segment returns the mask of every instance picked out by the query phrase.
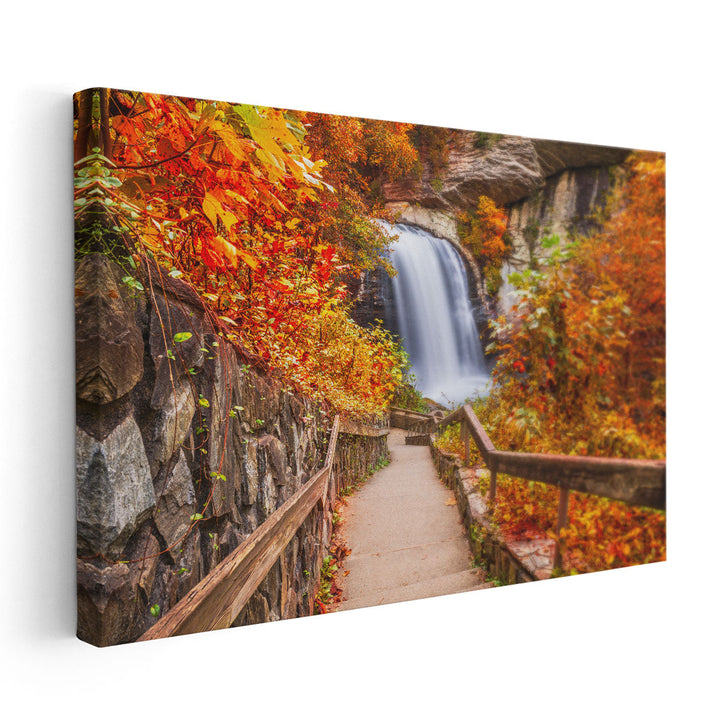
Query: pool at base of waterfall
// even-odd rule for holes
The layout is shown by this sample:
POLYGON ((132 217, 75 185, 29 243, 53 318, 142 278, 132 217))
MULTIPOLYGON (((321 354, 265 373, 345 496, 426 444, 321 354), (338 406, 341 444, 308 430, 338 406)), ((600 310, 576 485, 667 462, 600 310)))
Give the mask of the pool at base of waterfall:
POLYGON ((486 396, 489 391, 491 380, 488 375, 477 375, 475 376, 465 376, 447 380, 435 386, 418 386, 424 396, 444 406, 458 405, 469 399, 486 396))

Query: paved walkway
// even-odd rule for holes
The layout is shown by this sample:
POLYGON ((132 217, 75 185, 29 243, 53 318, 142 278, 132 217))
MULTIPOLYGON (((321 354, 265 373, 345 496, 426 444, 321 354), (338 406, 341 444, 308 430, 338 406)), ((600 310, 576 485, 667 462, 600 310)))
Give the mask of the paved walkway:
POLYGON ((337 606, 338 611, 448 594, 485 587, 481 570, 472 568, 468 541, 451 491, 438 479, 428 447, 404 445, 404 430, 392 429, 388 438, 391 463, 371 477, 348 501, 343 513, 345 520, 342 531, 351 553, 344 561, 345 577, 341 571, 336 581, 346 599, 337 606))

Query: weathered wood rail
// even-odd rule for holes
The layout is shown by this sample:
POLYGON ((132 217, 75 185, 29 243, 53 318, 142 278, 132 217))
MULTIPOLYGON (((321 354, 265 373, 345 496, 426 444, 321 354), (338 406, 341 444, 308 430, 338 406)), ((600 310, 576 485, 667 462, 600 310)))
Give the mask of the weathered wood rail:
MULTIPOLYGON (((470 439, 474 442, 490 472, 489 501, 493 502, 497 492, 497 474, 501 473, 529 481, 535 481, 556 486, 560 489, 557 526, 558 538, 568 523, 569 491, 576 491, 620 501, 628 504, 666 510, 666 461, 622 459, 497 451, 471 407, 466 404, 437 422, 438 428, 460 423, 465 449, 465 462, 469 462, 470 439)), ((560 541, 556 545, 555 566, 560 565, 562 549, 560 541)))
MULTIPOLYGON (((325 505, 333 494, 331 484, 338 433, 344 430, 354 434, 362 431, 356 423, 343 428, 340 419, 336 416, 331 433, 325 463, 320 470, 172 608, 138 639, 142 641, 230 627, 297 531, 316 505, 321 502, 325 505)), ((366 431, 370 434, 382 432, 369 427, 366 431)))
POLYGON ((442 416, 442 411, 438 410, 431 414, 428 414, 416 411, 403 409, 394 407, 390 407, 390 423, 395 427, 406 430, 406 443, 414 445, 430 445, 430 435, 435 431, 437 422, 442 416))
POLYGON ((417 411, 403 409, 394 407, 390 407, 390 424, 395 427, 417 433, 434 431, 436 424, 434 416, 429 414, 417 411))

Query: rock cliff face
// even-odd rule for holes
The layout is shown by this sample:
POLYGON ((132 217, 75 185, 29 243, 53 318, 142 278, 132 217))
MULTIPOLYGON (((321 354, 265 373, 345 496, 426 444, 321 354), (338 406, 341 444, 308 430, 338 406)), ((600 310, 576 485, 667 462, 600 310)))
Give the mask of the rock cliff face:
POLYGON ((437 177, 433 178, 428 164, 424 162, 421 176, 383 185, 386 202, 406 202, 426 208, 454 213, 475 208, 479 194, 491 197, 497 204, 507 206, 531 196, 545 186, 546 179, 566 170, 587 167, 606 167, 623 161, 629 152, 625 149, 511 136, 501 136, 496 139, 478 141, 478 133, 457 130, 452 132, 448 143, 447 162, 437 177))

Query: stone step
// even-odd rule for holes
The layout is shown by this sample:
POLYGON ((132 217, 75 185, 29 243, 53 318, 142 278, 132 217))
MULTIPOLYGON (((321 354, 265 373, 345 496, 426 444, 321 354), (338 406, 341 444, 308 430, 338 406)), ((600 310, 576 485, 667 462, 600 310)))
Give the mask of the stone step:
POLYGON ((336 606, 338 611, 407 601, 494 587, 493 583, 483 582, 482 570, 475 568, 465 570, 412 583, 404 584, 371 590, 365 594, 343 601, 336 606))
POLYGON ((359 554, 355 550, 344 560, 344 568, 350 573, 346 578, 357 594, 364 595, 367 587, 379 590, 413 584, 453 574, 467 569, 471 562, 467 540, 461 536, 440 541, 406 546, 391 550, 372 551, 359 554))

